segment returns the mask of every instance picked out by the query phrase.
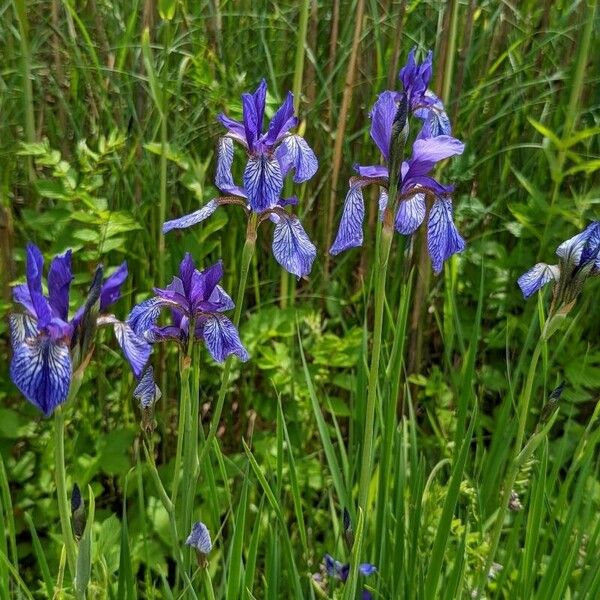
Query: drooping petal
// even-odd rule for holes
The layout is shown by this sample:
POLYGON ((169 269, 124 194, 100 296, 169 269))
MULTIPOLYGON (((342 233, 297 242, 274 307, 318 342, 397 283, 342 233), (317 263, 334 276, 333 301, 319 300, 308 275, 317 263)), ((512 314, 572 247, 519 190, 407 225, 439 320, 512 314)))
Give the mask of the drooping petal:
POLYGON ((431 258, 433 270, 436 274, 440 272, 444 262, 454 254, 465 249, 465 241, 460 235, 453 222, 453 211, 451 199, 448 197, 437 197, 434 202, 429 215, 428 226, 428 250, 431 258))
POLYGON ((383 212, 384 212, 389 200, 388 194, 386 189, 380 186, 380 193, 378 202, 379 217, 381 221, 383 218, 383 212))
POLYGON ((274 230, 272 249, 274 257, 277 261, 285 270, 299 278, 307 276, 310 272, 316 255, 316 249, 313 243, 309 239, 298 218, 293 215, 286 216, 280 215, 274 215, 276 218, 276 224, 274 230))
POLYGON ((387 179, 389 175, 387 167, 382 165, 364 166, 357 164, 353 165, 353 167, 356 172, 362 177, 365 177, 375 179, 387 179))
POLYGON ((370 116, 371 118, 371 124, 370 135, 379 148, 386 161, 389 160, 390 143, 394 118, 397 110, 397 101, 398 93, 393 91, 385 91, 378 96, 378 98, 373 106, 370 116))
POLYGON ((236 120, 230 118, 222 112, 217 118, 228 130, 228 136, 234 139, 239 142, 245 147, 247 148, 248 146, 244 124, 236 120))
POLYGON ((247 351, 241 342, 238 331, 232 322, 226 317, 220 314, 205 316, 200 322, 197 329, 197 335, 203 339, 208 350, 215 361, 222 363, 231 355, 236 355, 244 362, 248 360, 249 356, 247 351))
POLYGON ((363 242, 363 225, 365 214, 364 200, 361 186, 351 186, 347 194, 336 238, 332 246, 329 251, 331 255, 336 255, 350 248, 361 246, 363 242))
POLYGON ((580 264, 582 266, 590 261, 593 261, 595 269, 600 269, 600 221, 595 221, 586 227, 587 236, 587 240, 582 253, 580 264))
POLYGON ((284 135, 291 129, 297 125, 297 119, 294 115, 294 108, 293 103, 294 97, 292 93, 288 92, 285 100, 276 112, 271 120, 266 134, 264 137, 265 144, 271 147, 279 142, 284 135))
POLYGON ((555 253, 566 262, 571 267, 575 267, 580 266, 584 263, 596 258, 600 244, 600 227, 598 222, 594 222, 587 227, 581 232, 559 245, 555 253))
POLYGON ((205 555, 209 554, 212 549, 212 543, 210 533, 205 524, 201 522, 196 522, 193 526, 191 531, 185 542, 186 545, 193 547, 200 553, 205 555))
POLYGON ((283 140, 281 145, 285 148, 288 156, 290 166, 295 172, 293 180, 297 183, 301 183, 306 181, 313 177, 318 168, 318 161, 313 151, 302 137, 298 135, 290 135, 283 140))
POLYGON ((51 262, 48 274, 48 283, 49 301, 55 315, 66 322, 68 317, 69 301, 69 293, 71 282, 73 278, 71 267, 71 261, 72 253, 69 249, 64 255, 55 257, 51 262))
POLYGON ((518 278, 517 282, 526 300, 528 298, 552 280, 557 281, 560 275, 559 267, 555 265, 548 265, 544 263, 538 263, 518 278))
POLYGON ((115 320, 113 324, 115 336, 136 378, 140 377, 149 358, 152 350, 151 344, 144 338, 136 334, 130 324, 121 322, 115 320))
POLYGON ((219 201, 215 199, 210 201, 200 209, 194 212, 177 219, 171 220, 164 223, 162 229, 163 233, 165 234, 174 229, 184 229, 197 224, 205 220, 215 212, 219 206, 219 201))
POLYGON ((111 305, 120 299, 121 295, 121 288, 125 281, 128 275, 128 270, 127 263, 125 260, 103 283, 100 294, 100 311, 103 312, 111 305))
POLYGON ((253 94, 246 93, 242 94, 243 118, 246 139, 248 144, 248 148, 253 151, 256 143, 261 135, 265 109, 267 85, 265 80, 263 79, 256 90, 253 94))
POLYGON ((247 192, 250 205, 253 211, 259 213, 264 211, 277 205, 283 186, 283 179, 279 162, 275 156, 271 155, 262 154, 257 156, 249 158, 243 177, 244 182, 244 186, 247 192))
POLYGON ((133 396, 140 404, 145 409, 151 408, 162 396, 160 389, 154 380, 153 370, 152 366, 148 366, 144 371, 134 391, 133 396))
POLYGON ((147 335, 155 324, 163 308, 170 307, 181 308, 177 303, 167 299, 159 297, 154 297, 140 303, 133 308, 127 319, 127 322, 136 334, 147 339, 147 335))
POLYGON ((45 336, 41 335, 33 338, 28 338, 15 347, 10 367, 10 375, 12 380, 25 397, 48 417, 67 398, 71 380, 72 372, 71 356, 67 345, 63 343, 56 343, 45 336))
POLYGON ((410 235, 415 232, 417 228, 421 225, 425 217, 426 210, 425 193, 418 193, 408 199, 400 201, 397 211, 395 221, 395 227, 398 232, 405 235, 410 235))
POLYGON ((38 331, 35 319, 31 315, 14 313, 9 316, 9 321, 11 341, 13 348, 22 343, 28 338, 37 336, 38 331))

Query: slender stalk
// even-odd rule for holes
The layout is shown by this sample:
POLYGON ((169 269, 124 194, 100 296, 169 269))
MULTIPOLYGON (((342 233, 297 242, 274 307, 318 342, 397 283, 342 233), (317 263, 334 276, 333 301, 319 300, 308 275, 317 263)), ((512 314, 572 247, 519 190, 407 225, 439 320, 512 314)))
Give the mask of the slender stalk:
POLYGON ((187 589, 191 597, 197 600, 191 581, 186 571, 183 566, 181 547, 182 542, 179 538, 176 521, 175 508, 168 495, 160 479, 153 457, 146 444, 144 444, 144 451, 153 481, 160 499, 168 515, 170 531, 174 557, 187 589))
POLYGON ((483 571, 480 575, 480 579, 475 598, 479 598, 498 549, 499 543, 511 493, 519 470, 519 463, 517 459, 522 451, 527 419, 529 413, 530 403, 537 366, 545 340, 540 336, 533 353, 528 373, 523 390, 518 403, 518 428, 514 446, 510 459, 507 476, 504 482, 500 504, 492 532, 489 551, 483 571))
MULTIPOLYGON (((256 231, 257 221, 256 216, 253 212, 249 219, 246 238, 242 253, 241 268, 233 322, 237 329, 241 315, 249 271, 256 244, 256 231)), ((215 437, 219 424, 224 402, 228 387, 234 357, 231 356, 226 360, 221 383, 214 412, 212 417, 208 434, 198 457, 198 464, 201 464, 206 452, 210 448, 215 437)))
MULTIPOLYGON (((374 292, 375 304, 375 310, 373 334, 373 344, 371 352, 371 362, 369 372, 367 402, 363 441, 361 470, 359 488, 359 508, 366 515, 367 509, 368 493, 371 475, 372 457, 374 433, 375 410, 379 373, 385 298, 385 287, 388 263, 393 235, 393 222, 390 211, 386 211, 386 216, 381 233, 381 245, 378 260, 375 261, 375 288, 374 292)), ((395 191, 390 193, 390 197, 394 196, 395 191)))
POLYGON ((55 412, 54 421, 54 433, 55 479, 57 494, 57 499, 63 540, 66 548, 67 560, 71 576, 74 578, 76 574, 76 562, 77 550, 71 527, 70 513, 68 497, 66 485, 66 474, 64 456, 64 428, 65 422, 62 408, 58 407, 55 412))

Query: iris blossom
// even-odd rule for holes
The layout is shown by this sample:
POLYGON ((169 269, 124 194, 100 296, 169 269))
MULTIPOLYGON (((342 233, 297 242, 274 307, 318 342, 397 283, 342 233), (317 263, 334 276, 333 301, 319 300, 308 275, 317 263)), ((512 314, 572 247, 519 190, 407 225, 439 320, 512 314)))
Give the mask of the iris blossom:
POLYGON ((450 121, 444 108, 442 101, 428 88, 432 74, 432 51, 428 52, 425 60, 421 63, 417 63, 415 59, 415 47, 409 53, 406 65, 400 70, 399 77, 408 99, 410 110, 413 114, 428 123, 428 127, 431 136, 444 135, 451 135, 450 121))
POLYGON ((297 125, 298 119, 294 114, 292 93, 288 93, 287 98, 272 118, 265 133, 263 129, 266 97, 266 83, 263 79, 254 94, 242 94, 243 121, 239 122, 222 114, 218 118, 228 131, 218 142, 215 185, 224 195, 210 201, 200 209, 186 216, 164 223, 163 232, 189 227, 203 221, 214 213, 220 205, 235 204, 243 206, 248 215, 256 214, 259 224, 268 218, 275 224, 272 248, 274 257, 283 268, 298 277, 304 277, 309 274, 316 255, 316 248, 308 237, 297 217, 283 209, 289 205, 295 205, 298 201, 296 197, 286 198, 281 197, 286 176, 293 171, 293 181, 299 184, 308 180, 316 173, 318 163, 314 153, 303 138, 289 131, 297 125), (231 170, 234 158, 234 142, 238 143, 246 150, 248 159, 243 177, 243 186, 236 185, 231 170))
MULTIPOLYGON (((431 136, 427 119, 413 145, 412 156, 401 165, 398 189, 398 201, 396 211, 393 217, 395 228, 400 234, 412 235, 424 221, 428 212, 427 228, 428 248, 434 271, 439 273, 445 260, 464 249, 465 243, 453 223, 453 208, 451 198, 453 187, 441 184, 430 175, 438 161, 463 153, 464 143, 448 135, 431 136)), ((377 184, 381 187, 380 210, 384 211, 388 205, 389 168, 393 122, 398 109, 395 92, 386 91, 380 95, 371 112, 371 136, 383 155, 386 165, 366 166, 354 165, 359 177, 350 178, 350 188, 346 198, 338 233, 329 253, 335 255, 352 247, 362 246, 363 240, 363 225, 365 210, 362 188, 370 184, 377 184)))
POLYGON ((112 317, 95 317, 96 312, 104 313, 108 307, 119 299, 121 287, 127 276, 127 263, 122 263, 118 269, 102 283, 102 268, 98 267, 95 279, 85 304, 69 319, 69 303, 70 287, 73 277, 71 266, 71 249, 51 261, 47 277, 47 295, 43 293, 42 282, 44 259, 39 249, 34 244, 27 244, 26 283, 18 285, 13 290, 13 298, 26 309, 26 313, 15 313, 10 316, 10 325, 13 356, 10 367, 11 379, 26 398, 47 416, 67 399, 74 372, 81 368, 87 363, 96 325, 113 323, 119 342, 135 337, 129 328, 112 317))
MULTIPOLYGON (((222 363, 230 355, 235 354, 244 362, 250 357, 241 342, 238 331, 231 321, 221 313, 235 308, 232 300, 218 283, 224 274, 221 261, 202 271, 197 270, 190 254, 186 254, 180 265, 179 276, 174 278, 166 289, 154 288, 155 296, 135 306, 126 321, 139 338, 143 340, 149 347, 156 342, 174 341, 187 348, 190 338, 190 329, 192 329, 192 340, 203 340, 210 354, 217 362, 222 363), (171 314, 171 323, 165 327, 157 324, 160 313, 165 309, 169 309, 171 314)), ((150 384, 151 377, 139 391, 154 397, 155 388, 150 384)), ((131 363, 137 356, 130 356, 126 350, 126 355, 131 363)))
MULTIPOLYGON (((341 562, 336 560, 330 555, 326 554, 324 558, 324 563, 326 572, 329 577, 343 582, 347 581, 350 571, 350 564, 341 562)), ((359 565, 359 573, 366 577, 373 575, 377 572, 377 568, 373 565, 369 563, 363 563, 359 565)), ((362 600, 371 600, 372 595, 368 590, 364 589, 362 591, 362 600)))
POLYGON ((194 524, 190 533, 185 542, 185 544, 194 548, 203 555, 209 554, 212 549, 212 542, 209 531, 205 524, 199 521, 194 524))
POLYGON ((556 252, 559 258, 559 264, 553 265, 538 263, 519 278, 518 283, 524 297, 528 298, 550 282, 554 282, 554 291, 555 305, 557 309, 566 306, 570 306, 580 292, 587 276, 600 274, 600 221, 595 221, 586 227, 583 231, 559 245, 556 252))

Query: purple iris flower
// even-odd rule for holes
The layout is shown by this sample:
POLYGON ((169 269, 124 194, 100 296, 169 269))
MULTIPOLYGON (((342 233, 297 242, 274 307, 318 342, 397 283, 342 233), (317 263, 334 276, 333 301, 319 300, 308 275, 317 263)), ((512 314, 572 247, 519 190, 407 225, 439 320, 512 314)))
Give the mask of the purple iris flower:
POLYGON ((582 287, 585 279, 591 275, 600 274, 600 221, 594 221, 581 232, 559 245, 556 252, 559 258, 559 265, 549 265, 545 263, 538 263, 518 278, 518 284, 523 294, 524 298, 528 298, 551 281, 555 282, 555 297, 560 299, 560 304, 567 304, 575 299, 582 287))
MULTIPOLYGON (((327 575, 342 582, 346 582, 350 572, 350 564, 338 561, 328 554, 326 554, 324 558, 324 564, 327 575)), ((373 565, 369 563, 361 563, 359 566, 359 573, 366 577, 373 575, 377 572, 377 568, 373 565)), ((372 594, 368 590, 364 589, 362 591, 362 600, 369 600, 372 598, 372 594)))
MULTIPOLYGON (((14 300, 26 309, 26 313, 15 313, 10 316, 10 325, 13 356, 10 367, 11 379, 26 398, 47 416, 68 398, 73 373, 86 364, 91 343, 85 343, 91 332, 84 329, 94 329, 97 324, 102 324, 102 317, 90 324, 87 317, 97 311, 92 310, 95 305, 101 313, 119 299, 121 287, 127 276, 127 265, 124 261, 117 270, 102 283, 102 268, 98 268, 95 281, 84 305, 69 319, 69 301, 70 287, 73 277, 71 266, 72 251, 69 250, 51 261, 47 277, 47 295, 43 293, 42 282, 44 259, 39 249, 34 244, 27 244, 26 283, 15 286, 13 293, 14 300)), ((120 323, 122 338, 128 337, 133 332, 120 323)))
POLYGON ((410 112, 426 122, 430 136, 451 135, 451 124, 442 102, 428 87, 432 76, 432 51, 428 52, 425 59, 422 63, 417 63, 415 59, 416 48, 413 48, 409 53, 406 65, 399 71, 399 78, 407 95, 410 112))
POLYGON ((465 242, 454 225, 451 195, 454 188, 440 183, 430 175, 439 161, 463 153, 464 144, 450 135, 450 124, 441 102, 428 88, 432 70, 432 56, 431 51, 423 63, 416 63, 413 49, 409 55, 407 63, 400 71, 400 78, 404 88, 404 92, 386 91, 380 94, 371 111, 371 136, 384 158, 384 165, 366 166, 354 165, 358 176, 350 179, 350 188, 347 194, 337 235, 329 253, 335 255, 352 247, 362 246, 363 240, 363 226, 365 211, 362 187, 376 183, 380 188, 379 208, 382 215, 387 208, 390 171, 394 158, 393 141, 395 122, 403 112, 402 106, 406 106, 408 111, 424 121, 413 144, 412 156, 400 165, 396 188, 398 196, 390 205, 395 212, 392 216, 395 228, 402 235, 412 235, 427 218, 427 230, 428 248, 434 271, 439 274, 445 260, 465 248, 465 242))
MULTIPOLYGON (((234 302, 218 283, 224 274, 221 260, 203 271, 197 270, 190 254, 186 254, 180 265, 179 276, 174 278, 166 289, 154 288, 155 296, 135 306, 128 317, 127 322, 139 339, 149 347, 156 342, 176 341, 186 349, 190 335, 190 325, 192 323, 194 339, 203 340, 210 354, 217 362, 222 363, 229 355, 236 355, 243 361, 248 360, 249 356, 241 341, 236 326, 222 313, 234 308, 234 302), (171 314, 171 323, 165 326, 157 325, 158 317, 163 309, 169 309, 171 314)), ((137 357, 136 353, 131 354, 124 348, 125 353, 133 368, 137 357)), ((154 394, 154 389, 148 381, 147 390, 149 394, 154 394)))
POLYGON ((212 542, 209 530, 203 522, 198 521, 194 524, 190 533, 185 542, 185 544, 194 548, 200 553, 204 555, 209 554, 212 549, 212 542))
MULTIPOLYGON (((426 122, 413 145, 412 157, 402 163, 398 188, 399 200, 394 218, 395 227, 398 232, 405 235, 412 235, 425 219, 429 203, 429 213, 427 226, 428 248, 434 271, 439 273, 445 260, 464 249, 465 243, 453 222, 453 208, 451 198, 453 187, 440 184, 430 174, 439 161, 462 153, 465 145, 455 138, 445 135, 425 137, 426 122)), ((362 188, 370 184, 378 184, 381 189, 379 205, 382 212, 388 205, 389 168, 383 165, 369 166, 354 165, 359 176, 350 179, 350 188, 346 198, 337 236, 330 250, 331 254, 336 255, 345 250, 362 245, 365 210, 362 188)), ((371 135, 387 163, 389 159, 393 120, 397 109, 394 92, 384 92, 379 96, 371 114, 372 121, 371 135)))
POLYGON ((316 254, 316 248, 307 235, 298 218, 283 209, 289 205, 295 205, 298 201, 296 197, 281 198, 285 178, 290 172, 294 171, 293 182, 300 183, 308 180, 316 173, 318 162, 313 151, 302 137, 289 132, 298 123, 293 108, 293 96, 290 92, 269 123, 266 133, 262 131, 264 118, 266 93, 266 83, 264 79, 253 94, 242 94, 243 122, 238 122, 222 114, 218 118, 229 130, 218 142, 215 185, 225 195, 212 200, 198 210, 181 218, 163 223, 163 233, 192 226, 203 221, 213 214, 221 204, 238 204, 248 212, 258 214, 258 225, 269 218, 275 225, 272 248, 274 257, 283 268, 298 277, 305 277, 310 273, 316 254), (243 186, 236 185, 231 170, 234 158, 234 141, 240 143, 249 155, 243 178, 243 186))

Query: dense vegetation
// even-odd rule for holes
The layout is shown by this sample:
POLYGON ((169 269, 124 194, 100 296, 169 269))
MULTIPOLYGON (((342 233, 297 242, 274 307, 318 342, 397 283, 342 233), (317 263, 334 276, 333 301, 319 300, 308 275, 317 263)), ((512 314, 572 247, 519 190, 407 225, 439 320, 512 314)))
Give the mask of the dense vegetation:
MULTIPOLYGON (((600 598, 600 427, 600 321, 597 310, 598 278, 590 277, 573 307, 548 336, 551 287, 524 301, 515 280, 537 261, 555 263, 555 247, 600 217, 600 123, 598 13, 596 1, 392 0, 235 1, 105 0, 0 1, 0 358, 0 525, 0 597, 179 598, 354 598, 366 586, 374 598, 600 598), (77 531, 77 585, 61 528, 55 485, 58 417, 45 418, 11 383, 8 314, 17 311, 10 287, 25 280, 25 242, 34 241, 47 258, 73 249, 72 310, 82 305, 99 262, 109 274, 126 259, 129 273, 121 299, 111 309, 119 319, 171 279, 187 251, 202 269, 223 258, 223 286, 233 297, 244 270, 246 219, 239 207, 225 207, 198 227, 162 235, 163 222, 191 212, 215 197, 216 142, 225 132, 216 115, 241 116, 240 94, 254 90, 264 76, 268 84, 267 117, 294 91, 300 131, 319 159, 318 173, 304 184, 286 183, 285 194, 300 198, 295 211, 318 251, 310 276, 298 280, 281 269, 271 254, 271 223, 261 225, 250 265, 238 331, 251 359, 218 365, 203 349, 194 350, 191 405, 200 410, 198 486, 184 470, 179 486, 188 506, 170 513, 159 483, 175 481, 182 390, 189 377, 174 345, 160 345, 150 359, 162 394, 150 419, 132 396, 137 384, 111 332, 99 329, 93 357, 76 392, 63 407, 66 485, 81 489, 83 509, 75 496, 73 520, 77 531), (375 294, 381 237, 375 189, 365 187, 366 221, 364 246, 330 257, 353 163, 378 164, 380 154, 369 137, 371 107, 382 90, 401 89, 397 74, 412 47, 434 52, 432 90, 442 99, 465 152, 439 165, 435 175, 454 184, 455 220, 468 245, 433 275, 424 228, 409 238, 394 235, 384 296, 375 294), (367 487, 360 485, 377 306, 384 312, 372 463, 367 487), (192 517, 206 524, 214 541, 211 552, 197 564, 182 527, 192 517), (345 584, 331 575, 343 565, 323 565, 327 553, 351 567, 345 584), (374 563, 377 573, 361 575, 358 563, 374 563), (561 399, 547 398, 564 381, 561 399), (214 411, 223 391, 223 414, 214 411)), ((237 153, 233 173, 241 181, 244 164, 237 153)))

